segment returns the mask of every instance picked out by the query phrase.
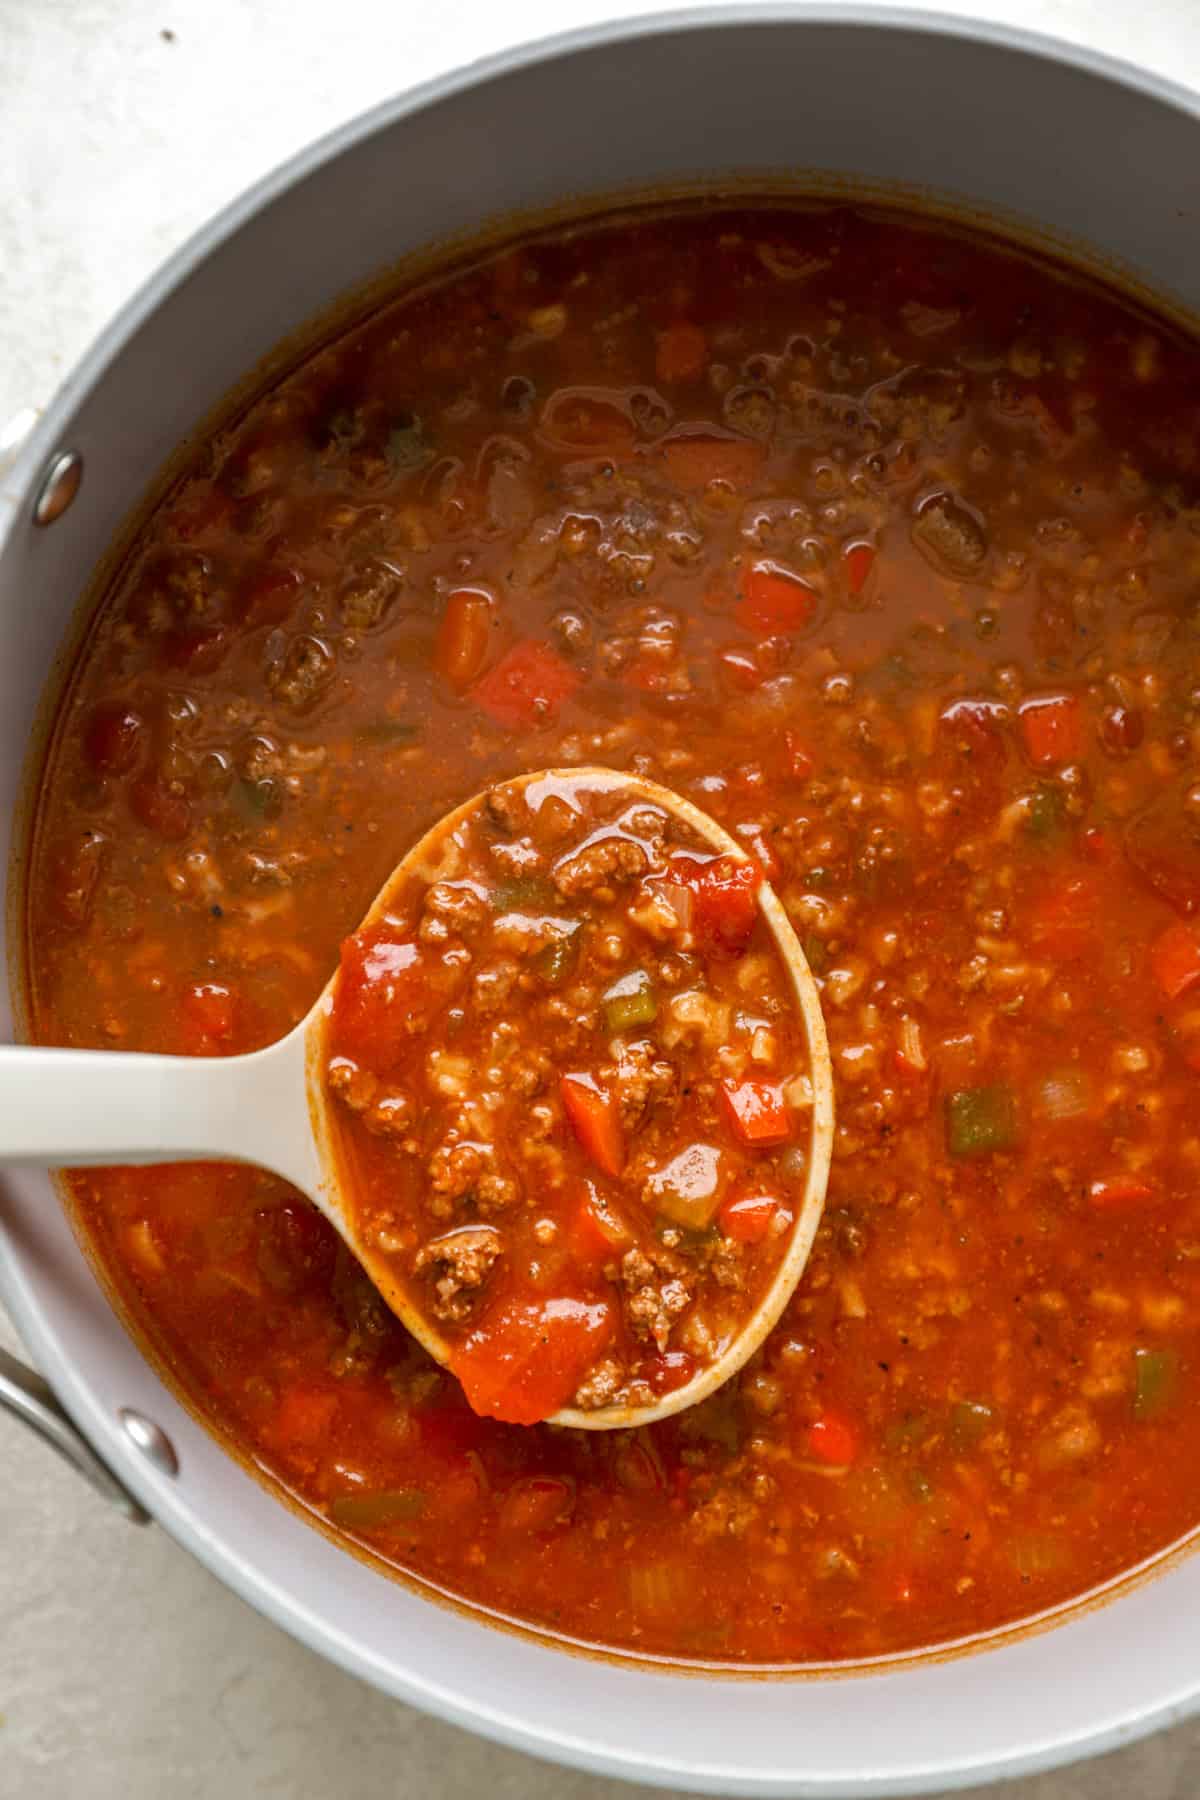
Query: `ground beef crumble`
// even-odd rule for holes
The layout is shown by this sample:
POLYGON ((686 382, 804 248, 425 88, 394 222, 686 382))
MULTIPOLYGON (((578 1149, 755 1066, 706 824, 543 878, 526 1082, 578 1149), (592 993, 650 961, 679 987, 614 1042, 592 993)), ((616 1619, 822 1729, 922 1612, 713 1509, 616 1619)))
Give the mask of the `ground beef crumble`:
POLYGON ((669 1251, 659 1250, 648 1253, 637 1247, 627 1251, 621 1262, 620 1270, 624 1293, 626 1317, 636 1336, 652 1338, 660 1352, 666 1349, 674 1323, 692 1302, 692 1291, 681 1275, 682 1262, 669 1251))
POLYGON ((646 854, 640 844, 631 839, 613 836, 591 844, 566 859, 556 867, 553 873, 554 886, 565 899, 594 893, 614 882, 629 882, 642 876, 649 866, 646 854))
POLYGON ((625 1380, 625 1370, 621 1362, 614 1357, 606 1357, 594 1367, 576 1392, 574 1404, 582 1410, 592 1410, 612 1403, 620 1391, 625 1380))
POLYGON ((407 1132, 412 1121, 413 1111, 411 1097, 398 1088, 386 1084, 370 1072, 361 1069, 348 1058, 335 1058, 329 1064, 327 1076, 329 1088, 354 1112, 358 1114, 367 1128, 377 1135, 402 1136, 407 1132))
POLYGON ((502 1253, 501 1238, 491 1226, 467 1226, 431 1241, 418 1252, 413 1265, 417 1274, 432 1270, 444 1271, 434 1280, 435 1297, 432 1307, 435 1317, 446 1322, 461 1323, 468 1317, 494 1265, 502 1253))
POLYGON ((655 1055, 652 1043, 647 1040, 636 1040, 619 1047, 613 1075, 618 1094, 622 1123, 627 1133, 635 1132, 653 1108, 666 1105, 675 1099, 679 1086, 678 1070, 670 1060, 655 1055))

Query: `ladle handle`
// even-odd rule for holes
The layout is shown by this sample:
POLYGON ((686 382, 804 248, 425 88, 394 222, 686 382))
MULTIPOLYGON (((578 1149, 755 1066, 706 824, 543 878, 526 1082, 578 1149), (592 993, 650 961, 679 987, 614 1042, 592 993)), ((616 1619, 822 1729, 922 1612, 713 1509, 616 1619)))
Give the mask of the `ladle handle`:
POLYGON ((303 1040, 295 1032, 266 1050, 229 1058, 197 1058, 138 1053, 0 1046, 0 1164, 67 1166, 150 1163, 214 1159, 258 1163, 276 1170, 311 1193, 320 1177, 306 1100, 303 1040))

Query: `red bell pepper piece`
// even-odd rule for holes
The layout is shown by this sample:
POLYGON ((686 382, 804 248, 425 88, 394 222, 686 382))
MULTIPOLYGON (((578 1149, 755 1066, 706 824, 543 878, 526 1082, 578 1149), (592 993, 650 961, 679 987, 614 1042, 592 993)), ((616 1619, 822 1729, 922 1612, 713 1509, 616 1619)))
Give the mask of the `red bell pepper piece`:
POLYGON ((737 610, 738 622, 747 628, 768 633, 793 631, 801 628, 812 615, 817 600, 813 590, 796 575, 767 563, 757 563, 745 571, 742 580, 742 597, 737 610))
POLYGON ((780 1202, 775 1195, 763 1190, 744 1190, 730 1196, 723 1204, 717 1217, 724 1236, 736 1242, 750 1244, 760 1243, 769 1235, 780 1210, 780 1202))
POLYGON ((472 690, 475 701, 499 725, 512 731, 551 722, 561 705, 577 690, 582 678, 580 672, 565 661, 550 645, 535 639, 524 639, 515 644, 501 660, 472 690))
POLYGON ((1193 927, 1182 922, 1175 922, 1165 928, 1151 947, 1150 960, 1153 975, 1166 998, 1170 1000, 1178 999, 1200 979, 1200 939, 1193 927))
POLYGON ((1080 702, 1076 695, 1058 695, 1028 699, 1019 708, 1019 722, 1027 756, 1037 768, 1071 763, 1077 759, 1081 749, 1082 725, 1080 702))
POLYGON ((831 1411, 825 1413, 808 1427, 807 1446, 811 1454, 832 1466, 844 1466, 855 1462, 859 1449, 859 1434, 853 1423, 843 1415, 831 1411))
POLYGON ((1090 1184, 1089 1197, 1092 1205, 1101 1208, 1115 1208, 1146 1203, 1155 1199, 1157 1192, 1151 1183, 1129 1174, 1095 1180, 1090 1184))
POLYGON ((732 951, 743 950, 752 932, 757 915, 757 896, 763 873, 752 860, 741 861, 727 854, 715 858, 705 865, 686 858, 676 858, 673 868, 693 888, 695 895, 694 924, 698 936, 707 943, 732 951))
POLYGON ((1035 909, 1031 927, 1031 940, 1036 949, 1058 960, 1071 961, 1086 955, 1095 944, 1099 917, 1099 899, 1093 879, 1087 876, 1079 876, 1070 879, 1044 896, 1035 909))
POLYGON ((388 935, 386 928, 371 928, 358 933, 343 942, 331 1032, 334 1050, 352 1058, 376 1073, 384 1073, 398 1061, 411 1038, 413 1012, 428 999, 428 973, 418 944, 388 935))
POLYGON ((612 1339, 617 1325, 612 1302, 563 1297, 546 1300, 510 1300, 484 1317, 454 1353, 450 1364, 475 1412, 516 1424, 536 1424, 569 1403, 584 1375, 612 1339))
POLYGON ((792 1126, 791 1117, 781 1088, 778 1084, 756 1079, 738 1081, 727 1080, 722 1082, 720 1091, 729 1123, 743 1144, 753 1148, 768 1148, 786 1143, 791 1138, 792 1126))
POLYGON ((567 1116, 582 1147, 602 1173, 615 1177, 621 1174, 624 1164, 624 1136, 617 1103, 589 1074, 569 1074, 561 1078, 560 1091, 567 1116))
POLYGON ((581 1260, 594 1264, 603 1264, 619 1256, 634 1243, 633 1234, 605 1196, 592 1181, 585 1181, 572 1226, 572 1247, 581 1260))

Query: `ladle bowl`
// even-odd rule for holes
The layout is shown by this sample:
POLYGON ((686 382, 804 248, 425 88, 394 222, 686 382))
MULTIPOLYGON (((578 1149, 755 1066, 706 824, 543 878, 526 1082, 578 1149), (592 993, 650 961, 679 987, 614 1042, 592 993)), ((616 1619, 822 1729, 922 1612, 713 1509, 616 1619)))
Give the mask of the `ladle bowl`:
MULTIPOLYGON (((0 1047, 0 1164, 71 1166, 222 1160, 255 1164, 273 1170, 306 1195, 333 1226, 397 1317, 438 1363, 453 1368, 453 1346, 397 1279, 395 1268, 360 1229, 341 1169, 335 1105, 324 1080, 329 1023, 339 976, 335 971, 304 1018, 285 1037, 257 1051, 222 1058, 18 1046, 0 1047)), ((707 1397, 739 1370, 771 1331, 803 1273, 823 1208, 833 1133, 832 1076, 819 999, 806 959, 779 899, 765 878, 756 890, 760 914, 788 971, 807 1049, 808 1065, 812 1102, 804 1181, 780 1262, 759 1303, 721 1353, 685 1383, 649 1404, 559 1409, 551 1422, 582 1429, 630 1428, 673 1414, 707 1397)), ((505 785, 518 788, 559 778, 598 792, 622 791, 666 811, 716 853, 748 863, 744 848, 698 807, 670 790, 637 775, 601 768, 530 772, 505 785)), ((381 922, 414 874, 432 884, 455 828, 485 804, 487 792, 474 795, 435 823, 401 858, 361 921, 363 928, 381 922)))

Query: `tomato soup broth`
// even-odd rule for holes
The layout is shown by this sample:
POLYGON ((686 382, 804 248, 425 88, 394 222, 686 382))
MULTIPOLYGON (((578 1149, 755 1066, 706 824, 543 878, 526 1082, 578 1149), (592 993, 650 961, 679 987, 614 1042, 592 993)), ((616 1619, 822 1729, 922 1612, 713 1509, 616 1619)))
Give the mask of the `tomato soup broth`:
MULTIPOLYGON (((199 450, 104 596, 61 717, 42 798, 27 911, 36 1033, 41 1042, 216 1055, 265 1045, 305 1015, 381 883, 416 837, 467 796, 528 770, 598 763, 663 782, 719 820, 774 884, 821 986, 839 1112, 825 1216, 806 1274, 775 1331, 738 1376, 701 1405, 640 1431, 581 1432, 484 1416, 406 1334, 312 1206, 273 1175, 233 1165, 100 1170, 70 1177, 81 1228, 181 1387, 241 1449, 346 1538, 474 1603, 603 1645, 679 1658, 802 1664, 901 1653, 1005 1625, 1075 1597, 1179 1539, 1200 1517, 1200 1130, 1200 353, 1119 297, 997 243, 897 213, 739 206, 628 216, 524 243, 388 304, 301 364, 199 450)), ((696 1283, 718 1304, 722 1270, 753 1269, 798 1178, 765 988, 736 990, 739 941, 713 976, 624 911, 594 930, 594 996, 572 999, 574 929, 544 933, 536 1008, 516 1023, 522 1104, 474 1159, 421 1127, 429 1105, 359 1037, 341 1081, 348 1122, 414 1195, 451 1195, 457 1247, 423 1266, 429 1292, 464 1333, 486 1298, 498 1232, 588 1232, 619 1367, 599 1340, 571 1365, 571 1395, 668 1387, 705 1353, 696 1283), (632 1269, 612 1195, 618 1130, 652 1129, 656 1169, 718 1141, 737 1157, 736 1180, 683 1221, 668 1182, 632 1269)), ((467 942, 463 906, 444 905, 439 945, 467 942)), ((456 1000, 466 1032, 488 1002, 488 983, 456 1000)))

